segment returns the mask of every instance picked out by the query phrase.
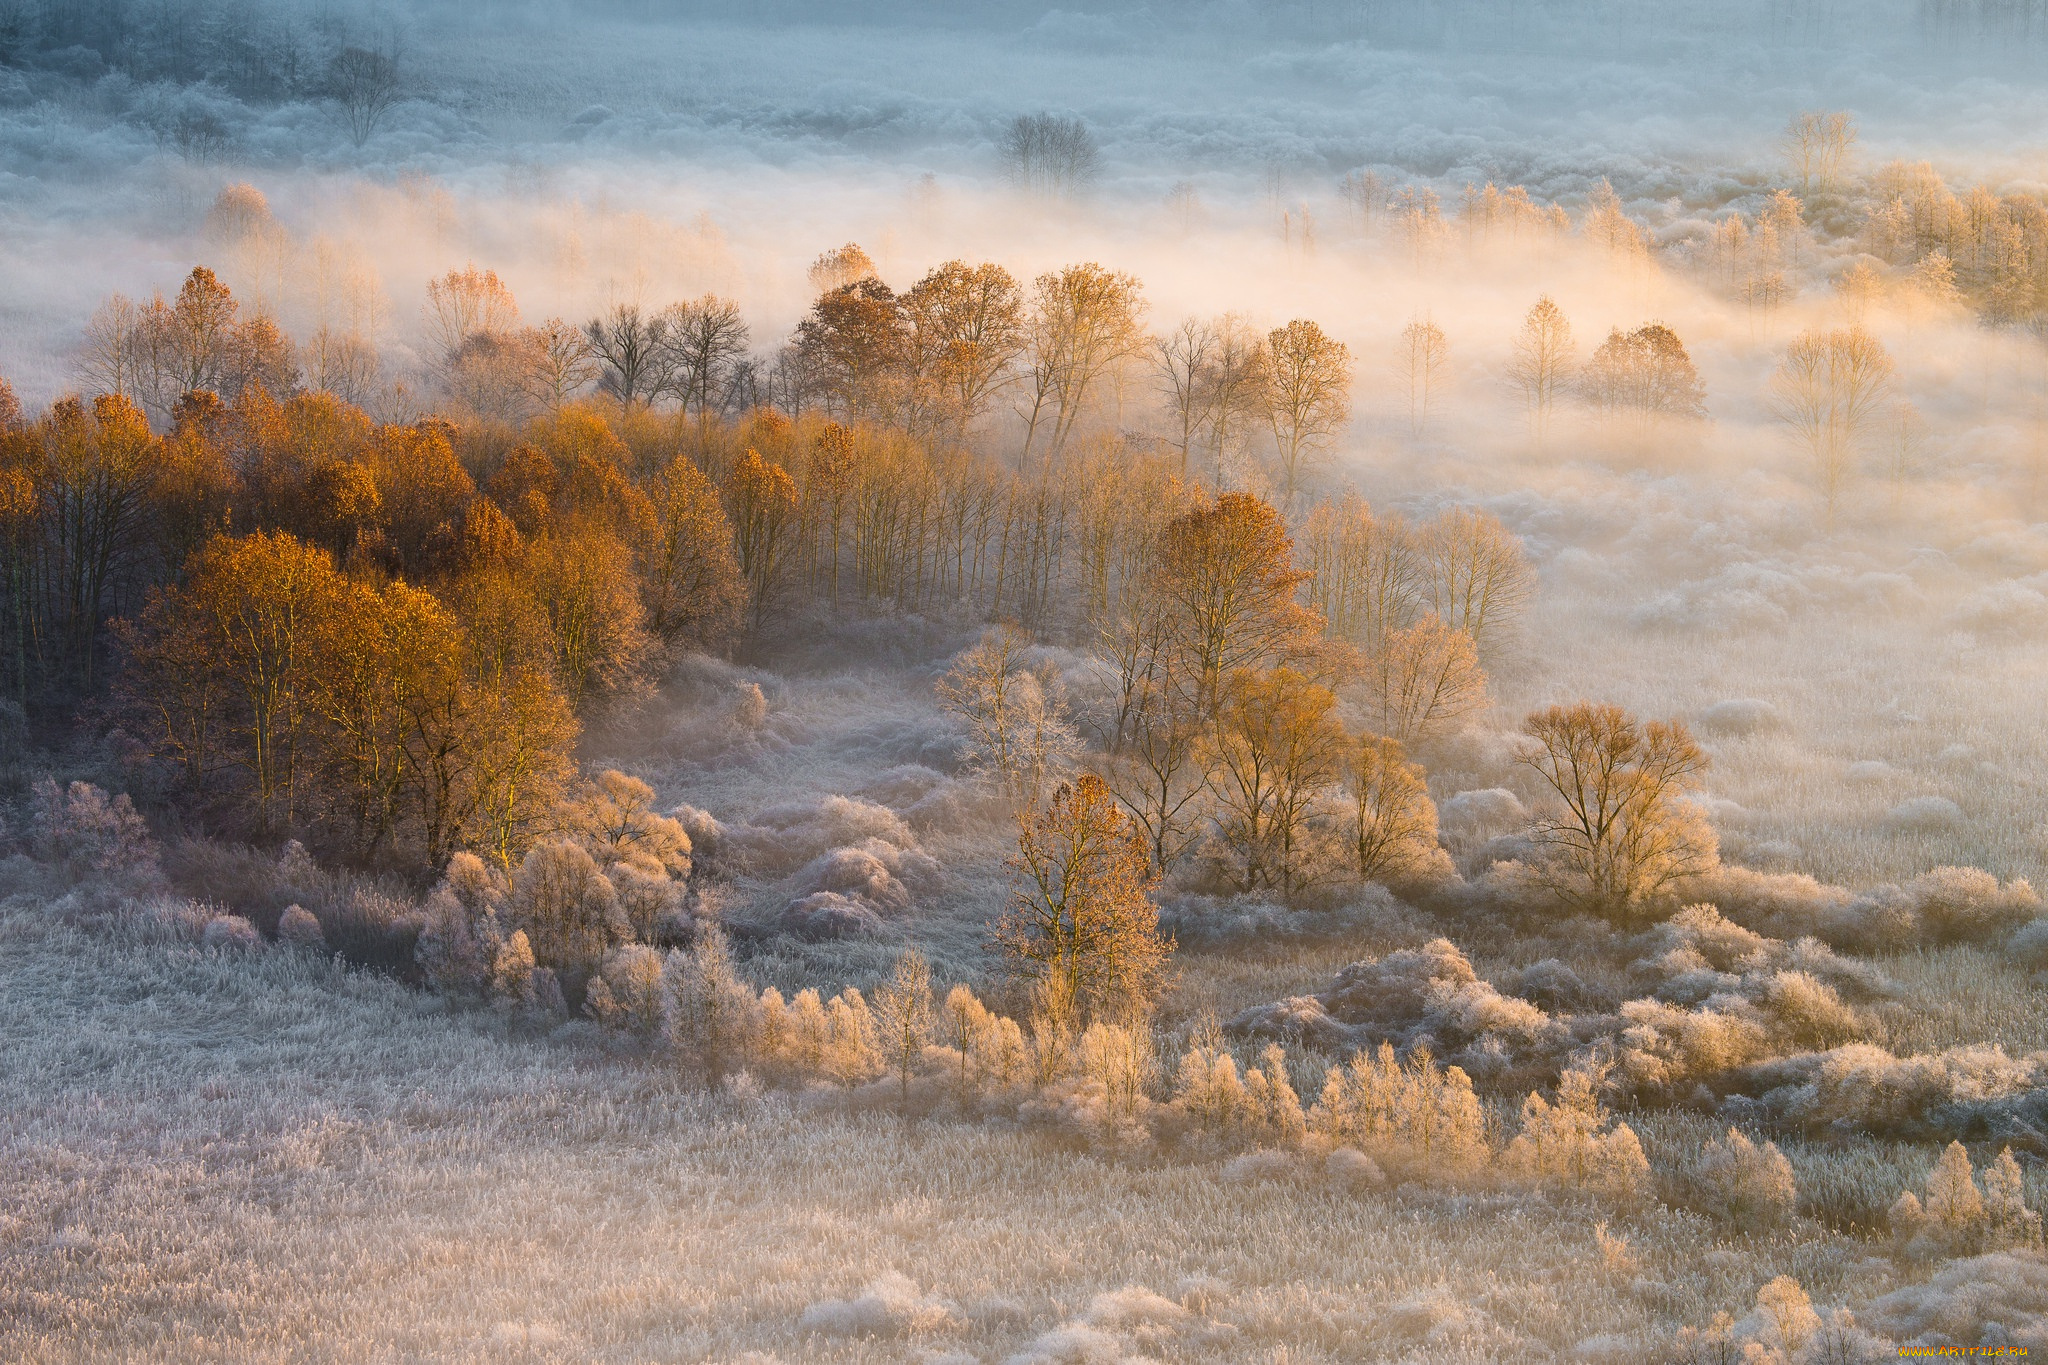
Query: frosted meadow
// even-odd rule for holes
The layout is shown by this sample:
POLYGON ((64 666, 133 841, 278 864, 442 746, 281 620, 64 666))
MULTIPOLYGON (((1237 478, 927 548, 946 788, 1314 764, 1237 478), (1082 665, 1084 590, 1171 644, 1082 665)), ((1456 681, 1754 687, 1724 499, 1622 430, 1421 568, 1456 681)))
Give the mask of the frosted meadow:
POLYGON ((1880 1361, 1904 1346, 2048 1346, 2041 1222, 2048 1121, 2041 630, 2048 624, 2048 233, 2034 3, 1506 4, 809 10, 523 4, 66 6, 0 2, 0 766, 8 807, 0 886, 0 1358, 25 1360, 1880 1361))

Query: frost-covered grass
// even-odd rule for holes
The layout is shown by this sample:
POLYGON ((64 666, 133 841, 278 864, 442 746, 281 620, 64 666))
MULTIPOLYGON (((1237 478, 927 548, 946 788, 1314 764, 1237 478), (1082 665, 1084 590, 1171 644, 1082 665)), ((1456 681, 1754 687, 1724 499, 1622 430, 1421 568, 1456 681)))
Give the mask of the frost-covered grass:
POLYGON ((38 1360, 735 1360, 751 1349, 789 1360, 917 1360, 928 1350, 998 1361, 1057 1331, 1091 1331, 1173 1361, 1544 1359, 1601 1333, 1658 1336, 1726 1307, 1740 1315, 1773 1274, 1796 1275, 1820 1304, 1864 1300, 1904 1280, 1862 1243, 1809 1231, 1798 1239, 1734 1237, 1693 1216, 1658 1212, 1611 1225, 1628 1243, 1625 1265, 1603 1255, 1593 1228, 1606 1211, 1530 1196, 1356 1193, 1301 1171, 1232 1183, 1214 1166, 1100 1158, 1026 1131, 844 1112, 831 1102, 692 1094, 642 1062, 608 1058, 588 1034, 549 1042, 508 1038, 490 1013, 447 1013, 429 997, 280 950, 228 956, 54 924, 47 907, 16 897, 0 914, 0 1358, 38 1360), (1188 1307, 1176 1314, 1140 1295, 1097 1301, 1137 1285, 1188 1307), (832 1335, 848 1322, 880 1328, 877 1338, 832 1335))

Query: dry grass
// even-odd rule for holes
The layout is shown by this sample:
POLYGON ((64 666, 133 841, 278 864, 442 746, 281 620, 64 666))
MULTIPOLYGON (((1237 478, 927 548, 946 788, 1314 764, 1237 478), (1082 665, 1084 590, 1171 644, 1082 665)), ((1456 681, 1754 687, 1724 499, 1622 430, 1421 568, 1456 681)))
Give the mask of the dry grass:
POLYGON ((9 1116, 0 1168, 0 1358, 28 1360, 730 1360, 751 1349, 803 1360, 915 1360, 929 1347, 998 1360, 1041 1332, 1084 1315, 1093 1295, 1137 1283, 1174 1297, 1196 1276, 1217 1280, 1209 1315, 1146 1340, 1166 1360, 1536 1359, 1600 1333, 1662 1333, 1724 1307, 1740 1309, 1770 1275, 1792 1272, 1822 1301, 1864 1297, 1892 1283, 1855 1242, 1810 1234, 1799 1241, 1727 1243, 1701 1219, 1659 1213, 1623 1225, 1638 1266, 1623 1275, 1604 1264, 1592 1229, 1601 1209, 1505 1195, 1354 1195, 1313 1177, 1230 1185, 1210 1166, 1098 1158, 1032 1133, 850 1113, 785 1097, 751 1101, 684 1092, 641 1060, 608 1058, 587 1034, 543 1043, 507 1038, 493 1015, 453 1013, 385 981, 277 951, 239 958, 80 933, 19 898, 0 912, 0 1097, 9 1116), (916 1339, 846 1340, 801 1332, 802 1311, 895 1271, 954 1305, 945 1324, 916 1339))

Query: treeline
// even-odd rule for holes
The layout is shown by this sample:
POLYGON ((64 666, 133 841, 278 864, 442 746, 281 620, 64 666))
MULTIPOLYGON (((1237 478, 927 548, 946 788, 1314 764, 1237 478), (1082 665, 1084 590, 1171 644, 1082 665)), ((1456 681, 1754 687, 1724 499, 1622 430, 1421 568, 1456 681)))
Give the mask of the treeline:
POLYGON ((114 70, 138 82, 210 83, 245 99, 277 100, 329 93, 332 61, 350 39, 345 8, 296 6, 241 0, 11 0, 0 8, 0 63, 18 67, 39 67, 87 79, 114 70))
MULTIPOLYGON (((762 405, 735 416, 708 398, 735 355, 722 309, 691 304, 662 318, 662 388, 678 400, 658 408, 605 357, 605 321, 550 333, 610 386, 588 402, 564 387, 536 415, 378 421, 332 394, 307 390, 291 344, 201 267, 173 299, 104 309, 87 348, 101 395, 63 400, 34 422, 10 406, 0 447, 5 493, 4 685, 20 714, 47 728, 89 703, 107 708, 185 815, 211 831, 272 841, 292 834, 349 861, 435 871, 459 848, 510 867, 543 830, 572 772, 578 730, 627 709, 680 651, 721 650, 799 615, 918 611, 1112 647, 1134 707, 1101 736, 1120 755, 1153 701, 1213 720, 1223 705, 1253 706, 1253 676, 1330 706, 1331 687, 1363 683, 1387 736, 1423 739, 1484 697, 1479 649, 1503 631, 1529 585, 1519 548, 1497 521, 1463 512, 1414 528, 1353 501, 1303 509, 1301 550, 1276 507, 1183 477, 1184 451, 1090 429, 1078 417, 1103 308, 1128 310, 1127 288, 1093 266, 1063 273, 1031 307, 995 268, 959 266, 901 307, 870 275, 826 286, 794 349, 816 347, 825 398, 791 414, 762 405), (997 352, 957 343, 952 360, 917 362, 919 318, 955 289, 1015 306, 1019 349, 998 358, 1046 373, 1044 436, 1015 460, 984 454, 967 435, 997 352), (1210 624, 1191 693, 1183 653, 1161 654, 1161 584, 1252 592, 1210 624), (828 321, 836 309, 880 309, 902 319, 903 348, 875 366, 828 321)), ((451 394, 468 357, 519 336, 510 297, 488 272, 459 271, 429 291, 451 394)), ((1256 340, 1264 404, 1283 403, 1289 354, 1313 355, 1309 323, 1256 340)), ((1310 419, 1280 416, 1265 429, 1299 433, 1310 419)))

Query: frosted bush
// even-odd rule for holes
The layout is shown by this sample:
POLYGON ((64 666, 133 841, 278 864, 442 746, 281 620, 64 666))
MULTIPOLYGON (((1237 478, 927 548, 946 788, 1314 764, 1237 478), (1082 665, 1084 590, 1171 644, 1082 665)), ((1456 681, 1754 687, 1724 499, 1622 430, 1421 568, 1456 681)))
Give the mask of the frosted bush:
POLYGON ((1727 736, 1749 736, 1777 728, 1782 723, 1775 707, 1759 699, 1730 699, 1713 704, 1700 713, 1698 719, 1700 729, 1709 734, 1727 736))
POLYGON ((1978 1347, 2011 1346, 2038 1352, 2048 1348, 2048 1262, 2037 1256, 1996 1253, 1947 1262, 1926 1283, 1895 1290, 1871 1302, 1862 1312, 1865 1324, 1905 1345, 1978 1347))
POLYGON ((1906 800, 1893 807, 1886 813, 1885 822, 1893 831, 1925 834, 1947 832, 1961 828, 1966 821, 1961 808, 1951 799, 1935 796, 1923 796, 1906 800))
POLYGON ((1926 1128, 1946 1110, 1962 1111, 2022 1094, 2048 1082, 2048 1052, 2013 1058, 1998 1044, 1979 1044, 1902 1058, 1870 1044, 1850 1044, 1824 1052, 1803 1054, 1750 1066, 1742 1079, 1748 1088, 1761 1092, 1762 1109, 1781 1121, 1818 1126, 1846 1120, 1874 1131, 1915 1131, 1926 1128))
POLYGON ((1593 1076, 1574 1068, 1561 1076, 1555 1104, 1532 1091, 1523 1102, 1519 1132, 1503 1154, 1503 1164, 1527 1178, 1544 1182, 1554 1181, 1578 1190, 1595 1190, 1622 1201, 1633 1197, 1649 1170, 1635 1133, 1625 1124, 1614 1123, 1600 1101, 1593 1076))
POLYGON ((1696 1170, 1699 1200, 1708 1211, 1737 1227, 1781 1225, 1792 1217, 1798 1195, 1791 1165, 1774 1143, 1767 1142, 1759 1146, 1739 1130, 1730 1128, 1725 1137, 1708 1142, 1696 1170))
POLYGON ((262 944, 261 936, 250 921, 241 916, 228 914, 215 917, 206 924, 201 937, 202 945, 211 950, 226 952, 252 951, 262 944))
POLYGON ((1773 974, 1763 984, 1763 1003, 1767 1006, 1774 1034, 1781 1043, 1800 1050, 1830 1047, 1862 1038, 1869 1026, 1863 1016, 1842 1002, 1836 992, 1807 973, 1786 971, 1773 974))
POLYGON ((278 924, 278 937, 281 942, 298 947, 316 948, 324 946, 324 935, 317 917, 301 906, 294 904, 286 907, 280 916, 278 924))
POLYGON ((1690 965, 1694 958, 1721 972, 1735 971, 1752 959, 1761 960, 1773 941, 1724 918, 1712 904, 1695 904, 1686 907, 1644 936, 1659 957, 1659 966, 1666 960, 1690 965))
POLYGON ((1248 1184, 1281 1179, 1293 1172, 1298 1164, 1296 1158, 1288 1152, 1266 1149, 1261 1149, 1238 1155, 1225 1163, 1219 1172, 1219 1178, 1227 1184, 1248 1184))
POLYGON ((1468 1075, 1458 1066, 1443 1068, 1421 1048, 1402 1063, 1390 1044, 1382 1044, 1376 1052, 1356 1054, 1347 1066, 1330 1069, 1308 1121, 1311 1131, 1331 1141, 1358 1149, 1392 1174, 1411 1179, 1436 1180, 1454 1178, 1476 1166, 1486 1153, 1484 1115, 1468 1075))
POLYGON ((684 831, 690 840, 694 871, 713 873, 721 870, 721 859, 726 849, 727 828, 708 812, 692 805, 681 804, 670 810, 669 815, 684 831))
POLYGON ((591 1015, 610 1027, 641 1034, 651 1033, 661 1022, 661 984, 664 964, 660 953, 645 944, 630 944, 615 949, 606 955, 597 975, 590 984, 586 1005, 591 1015))
POLYGON ((1525 805, 1513 792, 1501 787, 1461 791, 1438 805, 1438 832, 1454 850, 1462 855, 1474 851, 1496 837, 1523 829, 1529 824, 1530 815, 1525 805))
POLYGON ((1356 1190, 1379 1188, 1385 1184, 1387 1177, 1377 1162, 1363 1152, 1353 1147, 1337 1147, 1330 1151, 1324 1161, 1325 1174, 1335 1183, 1356 1190))
POLYGON ((1354 1035, 1352 1029, 1330 1016, 1319 999, 1311 996, 1298 996, 1250 1008, 1231 1018, 1225 1025, 1226 1032, 1245 1037, 1273 1040, 1330 1051, 1341 1050, 1350 1045, 1354 1035))
POLYGON ((748 823, 729 827, 721 843, 722 858, 728 849, 744 870, 766 877, 783 877, 836 848, 850 847, 872 838, 899 849, 915 848, 916 841, 907 824, 894 812, 875 802, 835 794, 772 805, 757 813, 748 823))
POLYGON ((1755 1317, 1759 1318, 1764 1340, 1788 1357, 1796 1357, 1820 1329, 1821 1319, 1812 1306, 1810 1297, 1796 1279, 1781 1275, 1764 1284, 1757 1292, 1755 1317))
POLYGON ((473 854, 464 851, 451 857, 442 882, 422 905, 422 930, 415 946, 414 958, 435 988, 444 992, 482 995, 490 990, 494 962, 504 943, 503 913, 511 891, 508 879, 473 854))
POLYGON ((1230 1053, 1199 1044, 1183 1055, 1175 1072, 1174 1105, 1199 1131, 1215 1140, 1230 1143, 1264 1143, 1287 1147, 1298 1146, 1307 1131, 1305 1116, 1289 1077, 1282 1048, 1269 1044, 1262 1053, 1260 1062, 1241 1073, 1230 1053))
POLYGON ((633 930, 620 906, 613 883, 602 873, 593 857, 580 843, 560 839, 541 842, 529 850, 513 880, 508 904, 510 922, 525 932, 537 964, 583 976, 595 970, 607 949, 630 938, 633 930))
POLYGON ((2023 966, 2036 971, 2048 970, 2048 917, 2040 917, 2030 921, 2015 932, 2007 943, 2006 952, 2011 959, 2023 966))
POLYGON ((800 895, 823 891, 860 899, 878 911, 903 911, 911 904, 910 892, 891 870, 892 855, 897 851, 878 841, 870 841, 866 846, 836 849, 807 864, 793 880, 793 889, 800 895))
POLYGON ((808 942, 818 942, 849 938, 878 933, 883 927, 882 917, 864 900, 825 890, 789 901, 777 917, 776 924, 781 931, 808 942))
POLYGON ((1983 941, 1998 937, 2027 923, 2041 911, 2041 900, 2024 879, 2002 884, 1991 874, 1975 868, 1939 867, 1905 884, 1902 890, 1913 900, 1927 935, 1937 941, 1983 941))
POLYGON ((958 1325, 957 1309, 947 1299, 923 1293, 915 1282, 897 1272, 887 1272, 868 1284, 860 1294, 850 1299, 826 1299, 808 1306, 799 1321, 801 1330, 828 1335, 856 1337, 894 1337, 928 1334, 958 1325))
POLYGON ((1432 991, 1444 987, 1455 988, 1478 980, 1469 961, 1448 939, 1438 938, 1418 949, 1401 949, 1377 960, 1367 959, 1343 968, 1321 1000, 1331 1015, 1343 1021, 1399 1028, 1413 1023, 1425 1014, 1432 991))
POLYGON ((2042 1219, 2026 1202, 2024 1177, 2008 1146, 1981 1171, 1981 1185, 1964 1146, 1952 1140, 1927 1178, 1923 1198, 1904 1190, 1888 1213, 1892 1232, 1908 1254, 1919 1258, 1964 1255, 1999 1249, 2037 1249, 2041 1243, 2042 1219))
POLYGON ((91 783, 74 781, 64 788, 46 777, 32 787, 31 845, 38 860, 56 867, 72 878, 101 877, 127 882, 153 881, 158 873, 157 847, 126 793, 111 795, 91 783))
POLYGON ((654 791, 646 782, 608 769, 583 786, 559 808, 561 830, 581 844, 603 868, 631 866, 653 875, 686 880, 691 872, 692 841, 683 823, 653 811, 654 791))

